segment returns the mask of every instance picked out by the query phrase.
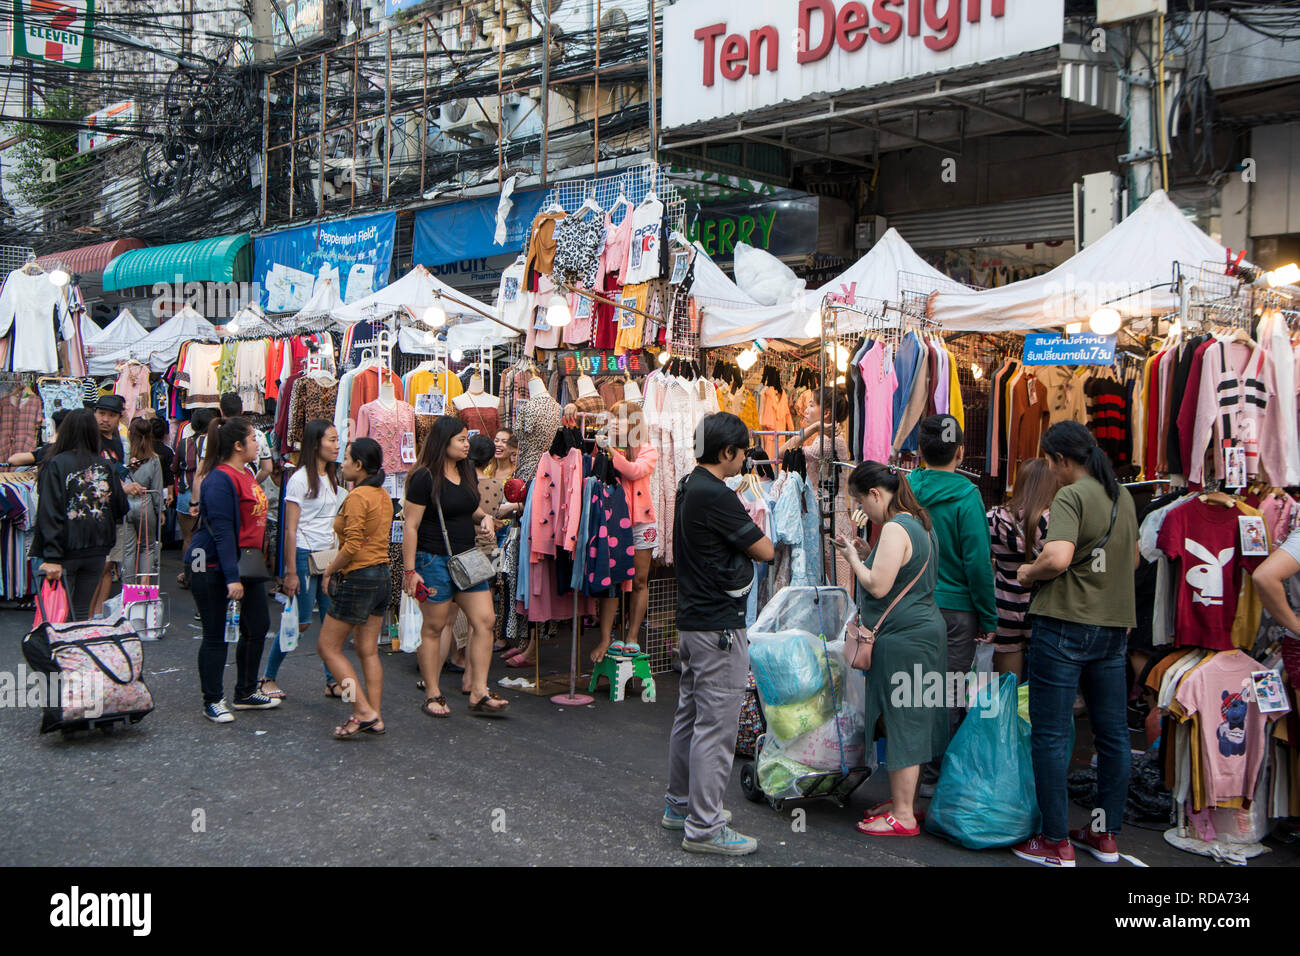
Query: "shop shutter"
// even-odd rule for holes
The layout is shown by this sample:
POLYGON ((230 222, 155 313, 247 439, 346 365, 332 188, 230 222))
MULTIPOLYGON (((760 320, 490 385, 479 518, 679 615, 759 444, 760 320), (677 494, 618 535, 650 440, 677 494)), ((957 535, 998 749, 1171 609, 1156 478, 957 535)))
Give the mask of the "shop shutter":
POLYGON ((907 242, 917 249, 960 248, 1044 241, 1074 240, 1073 196, 1065 194, 986 205, 911 213, 886 217, 889 225, 895 227, 907 242))

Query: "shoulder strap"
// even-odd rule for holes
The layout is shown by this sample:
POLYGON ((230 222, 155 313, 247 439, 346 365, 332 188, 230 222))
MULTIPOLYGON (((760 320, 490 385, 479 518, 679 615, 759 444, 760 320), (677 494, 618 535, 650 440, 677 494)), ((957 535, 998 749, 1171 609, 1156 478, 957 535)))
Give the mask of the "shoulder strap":
POLYGON ((1084 557, 1077 559, 1070 565, 1070 569, 1080 567, 1091 560, 1096 551, 1104 548, 1113 532, 1117 517, 1119 498, 1118 489, 1113 503, 1109 526, 1107 531, 1098 543, 1084 557))

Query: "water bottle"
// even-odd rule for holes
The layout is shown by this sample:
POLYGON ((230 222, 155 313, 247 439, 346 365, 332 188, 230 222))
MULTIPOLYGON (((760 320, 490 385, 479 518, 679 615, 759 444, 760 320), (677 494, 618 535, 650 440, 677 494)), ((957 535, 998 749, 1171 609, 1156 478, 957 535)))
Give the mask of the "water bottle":
POLYGON ((238 600, 233 599, 228 602, 226 616, 224 636, 225 643, 233 644, 238 642, 240 634, 240 604, 238 600))

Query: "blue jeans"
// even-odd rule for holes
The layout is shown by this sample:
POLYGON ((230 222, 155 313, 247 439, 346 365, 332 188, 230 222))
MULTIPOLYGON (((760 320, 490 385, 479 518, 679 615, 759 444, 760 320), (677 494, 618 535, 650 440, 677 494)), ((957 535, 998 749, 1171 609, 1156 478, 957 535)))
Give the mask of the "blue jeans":
MULTIPOLYGON (((330 604, 329 596, 324 592, 322 585, 322 576, 310 574, 309 551, 298 547, 296 551, 296 572, 299 578, 298 611, 300 631, 310 625, 313 606, 317 608, 322 622, 330 604)), ((271 681, 276 680, 279 668, 287 653, 281 650, 278 638, 272 641, 264 676, 271 681)), ((334 680, 326 665, 325 670, 326 681, 333 684, 334 680)))
POLYGON ((1059 841, 1068 838, 1067 773, 1073 736, 1073 705, 1081 688, 1094 734, 1098 763, 1098 802, 1104 815, 1097 823, 1099 829, 1116 834, 1121 830, 1129 781, 1131 757, 1127 723, 1126 628, 1096 626, 1033 615, 1028 671, 1032 753, 1037 797, 1042 816, 1042 833, 1048 840, 1059 841))

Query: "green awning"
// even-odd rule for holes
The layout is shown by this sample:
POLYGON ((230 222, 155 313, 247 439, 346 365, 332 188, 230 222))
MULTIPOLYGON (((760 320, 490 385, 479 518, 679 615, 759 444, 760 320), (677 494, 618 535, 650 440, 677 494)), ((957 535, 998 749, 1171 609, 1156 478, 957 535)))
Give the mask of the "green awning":
POLYGON ((159 282, 247 282, 251 280, 253 257, 252 237, 249 233, 129 251, 110 261, 103 275, 103 290, 110 291, 152 285, 159 282))

